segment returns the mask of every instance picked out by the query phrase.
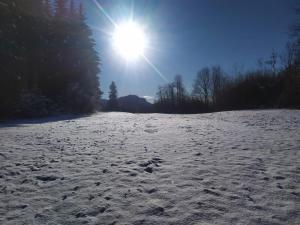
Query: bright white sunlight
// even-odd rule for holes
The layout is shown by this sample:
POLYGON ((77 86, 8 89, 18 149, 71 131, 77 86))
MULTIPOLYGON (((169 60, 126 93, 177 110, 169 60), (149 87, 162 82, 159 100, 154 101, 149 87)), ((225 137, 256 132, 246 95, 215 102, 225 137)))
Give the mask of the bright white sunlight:
POLYGON ((115 30, 113 34, 113 45, 117 52, 128 61, 132 61, 137 59, 138 57, 143 55, 147 44, 147 39, 143 30, 141 26, 140 27, 137 23, 130 21, 121 24, 115 28, 115 30))

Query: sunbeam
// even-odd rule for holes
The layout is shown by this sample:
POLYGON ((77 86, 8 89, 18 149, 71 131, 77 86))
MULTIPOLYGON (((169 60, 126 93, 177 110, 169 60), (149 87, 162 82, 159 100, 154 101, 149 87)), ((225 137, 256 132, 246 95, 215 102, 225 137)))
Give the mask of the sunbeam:
POLYGON ((117 27, 117 25, 114 21, 105 10, 97 0, 93 0, 93 1, 97 7, 97 8, 101 9, 100 10, 111 23, 116 27, 117 27))
POLYGON ((169 82, 167 78, 160 72, 156 66, 152 63, 151 62, 146 56, 142 54, 143 55, 141 55, 144 59, 152 68, 165 82, 169 82))

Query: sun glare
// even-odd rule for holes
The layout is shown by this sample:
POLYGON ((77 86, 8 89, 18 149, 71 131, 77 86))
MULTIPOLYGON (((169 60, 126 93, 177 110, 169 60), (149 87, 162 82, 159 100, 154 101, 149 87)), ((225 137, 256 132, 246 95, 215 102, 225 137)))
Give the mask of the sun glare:
POLYGON ((121 24, 115 28, 115 30, 113 34, 113 43, 114 47, 118 53, 128 61, 132 61, 137 59, 138 57, 143 55, 146 47, 147 45, 147 40, 144 32, 142 28, 137 24, 133 22, 128 22, 121 24))

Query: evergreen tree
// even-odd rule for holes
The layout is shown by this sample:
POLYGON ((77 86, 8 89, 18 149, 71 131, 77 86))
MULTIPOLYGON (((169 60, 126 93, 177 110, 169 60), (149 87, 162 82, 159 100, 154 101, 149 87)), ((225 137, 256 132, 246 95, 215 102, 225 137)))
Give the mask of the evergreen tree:
POLYGON ((75 7, 74 0, 71 0, 70 3, 70 13, 69 11, 70 17, 71 17, 75 15, 76 14, 75 9, 75 7))
POLYGON ((60 18, 65 17, 68 15, 67 5, 67 1, 65 0, 55 0, 55 16, 60 18))
POLYGON ((26 116, 45 115, 55 111, 88 112, 98 108, 101 92, 99 88, 99 59, 94 48, 95 43, 92 38, 92 33, 86 23, 83 7, 76 6, 72 0, 69 5, 66 0, 57 0, 53 1, 47 0, 42 1, 30 0, 1 0, 0 9, 0 103, 0 116, 26 116))
POLYGON ((117 89, 116 85, 114 81, 113 80, 109 87, 110 91, 109 93, 108 110, 110 111, 114 111, 118 110, 118 102, 117 89))

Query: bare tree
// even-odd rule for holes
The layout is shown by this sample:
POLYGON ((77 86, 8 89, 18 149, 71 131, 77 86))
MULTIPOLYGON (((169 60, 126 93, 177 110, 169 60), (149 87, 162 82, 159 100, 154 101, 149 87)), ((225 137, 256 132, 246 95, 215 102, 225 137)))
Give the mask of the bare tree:
POLYGON ((257 72, 262 74, 263 75, 267 73, 267 70, 264 58, 260 57, 257 61, 257 68, 258 66, 257 72))
POLYGON ((175 104, 175 99, 174 84, 172 83, 170 83, 163 86, 160 86, 158 92, 157 91, 158 102, 168 104, 170 106, 174 106, 175 104))
POLYGON ((269 61, 268 59, 266 62, 266 64, 270 65, 273 76, 275 76, 277 71, 277 63, 278 55, 273 48, 269 61))
POLYGON ((289 42, 286 44, 286 48, 284 53, 280 55, 281 62, 285 70, 291 69, 295 61, 296 53, 296 44, 291 42, 289 42))
POLYGON ((222 71, 220 66, 214 66, 212 67, 211 80, 211 91, 213 104, 216 105, 218 100, 219 94, 220 96, 222 82, 223 78, 222 71))
POLYGON ((172 107, 174 107, 175 103, 175 96, 174 89, 174 85, 175 84, 171 83, 167 85, 167 98, 169 101, 172 107))
POLYGON ((158 102, 162 102, 164 99, 163 92, 163 88, 164 87, 160 86, 159 85, 157 94, 158 102))
POLYGON ((239 63, 234 63, 232 67, 232 72, 235 77, 242 77, 243 73, 244 75, 245 70, 245 66, 243 64, 239 63))
POLYGON ((194 82, 193 89, 193 96, 200 99, 200 100, 204 100, 204 102, 207 106, 209 102, 210 86, 210 71, 208 67, 205 67, 197 73, 197 76, 194 82))
POLYGON ((179 105, 183 103, 185 99, 186 92, 183 84, 182 77, 181 75, 176 75, 174 79, 174 86, 176 93, 176 104, 179 105))

